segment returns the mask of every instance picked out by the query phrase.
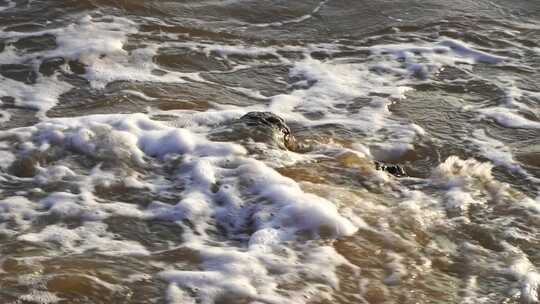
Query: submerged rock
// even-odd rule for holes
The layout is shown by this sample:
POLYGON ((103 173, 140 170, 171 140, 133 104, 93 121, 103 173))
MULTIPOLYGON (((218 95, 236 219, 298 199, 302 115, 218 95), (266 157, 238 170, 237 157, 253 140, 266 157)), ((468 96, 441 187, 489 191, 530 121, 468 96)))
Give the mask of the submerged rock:
POLYGON ((282 118, 270 112, 249 112, 232 123, 225 135, 222 131, 214 134, 216 135, 225 136, 227 140, 243 140, 248 139, 254 142, 260 142, 283 149, 287 149, 293 151, 297 151, 298 144, 289 127, 282 118))

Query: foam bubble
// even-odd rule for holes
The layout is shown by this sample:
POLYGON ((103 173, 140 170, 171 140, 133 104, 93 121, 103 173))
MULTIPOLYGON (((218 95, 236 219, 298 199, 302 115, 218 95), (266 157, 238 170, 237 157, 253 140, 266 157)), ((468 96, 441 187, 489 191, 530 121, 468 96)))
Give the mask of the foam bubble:
POLYGON ((126 18, 107 16, 98 18, 87 15, 65 28, 42 32, 55 35, 59 47, 44 54, 48 57, 61 57, 79 61, 85 65, 85 78, 96 88, 103 88, 107 83, 118 80, 141 81, 174 82, 180 83, 185 82, 182 77, 201 79, 195 74, 184 74, 165 70, 165 75, 158 76, 153 73, 155 69, 160 69, 152 60, 156 54, 158 47, 154 46, 136 49, 129 52, 125 50, 124 46, 128 40, 128 35, 137 33, 137 27, 134 22, 126 18))

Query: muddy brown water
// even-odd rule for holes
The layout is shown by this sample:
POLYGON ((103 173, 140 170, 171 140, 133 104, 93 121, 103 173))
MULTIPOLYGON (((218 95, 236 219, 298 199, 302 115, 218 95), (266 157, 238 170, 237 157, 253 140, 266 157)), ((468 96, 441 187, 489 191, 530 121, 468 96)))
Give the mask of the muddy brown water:
MULTIPOLYGON (((275 96, 306 92, 305 100, 317 100, 323 94, 335 107, 307 104, 283 110, 301 115, 307 120, 285 117, 299 140, 353 150, 359 142, 373 154, 366 158, 324 150, 310 161, 288 164, 263 153, 251 156, 270 164, 277 172, 296 181, 303 190, 338 203, 366 223, 355 234, 338 238, 300 236, 295 246, 330 246, 350 264, 337 267, 338 286, 307 278, 285 283, 277 289, 283 294, 315 283, 315 288, 301 299, 307 303, 538 303, 540 235, 540 1, 367 1, 345 0, 305 1, 112 1, 0 0, 0 90, 13 86, 8 80, 37 87, 39 80, 50 76, 70 86, 43 115, 10 95, 0 96, 2 113, 1 130, 8 131, 51 118, 120 113, 144 113, 174 125, 178 111, 198 112, 271 105, 275 96), (102 87, 94 86, 83 58, 43 58, 61 47, 54 34, 39 32, 69 27, 87 15, 104 24, 112 17, 126 18, 132 25, 112 29, 121 32, 131 27, 121 48, 129 52, 149 46, 156 49, 150 61, 157 66, 144 81, 131 76, 112 78, 102 87), (436 182, 437 167, 451 156, 494 164, 492 179, 471 175, 475 168, 456 169, 455 176, 465 176, 467 194, 475 201, 458 211, 450 207, 449 185, 436 182), (460 41, 475 51, 506 58, 503 63, 471 62, 467 54, 451 62, 412 50, 404 57, 383 48, 390 46, 435 47, 444 40, 460 41), (347 67, 337 73, 326 65, 350 64, 366 71, 366 79, 381 79, 380 88, 363 87, 363 97, 344 94, 347 87, 332 87, 332 77, 345 76, 347 67), (378 180, 371 164, 373 159, 404 165, 411 178, 378 180), (351 117, 370 123, 368 110, 376 102, 384 102, 388 110, 380 128, 373 130, 346 120, 351 117), (385 144, 400 142, 401 127, 414 125, 424 130, 402 153, 395 153, 385 144), (492 107, 519 114, 529 124, 513 125, 508 117, 483 115, 480 110, 492 107), (315 71, 299 73, 293 72, 307 56, 321 66, 315 71), (410 88, 401 99, 379 89, 399 84, 410 88), (163 75, 172 72, 187 73, 182 82, 166 81, 163 75), (425 69, 402 73, 409 60, 425 69), (330 85, 320 91, 312 91, 327 80, 330 85), (476 130, 497 141, 491 145, 476 130), (11 64, 9 51, 21 56, 11 64), (188 73, 198 73, 200 80, 190 79, 188 73), (246 48, 260 49, 255 53, 246 52, 246 48), (319 298, 316 289, 326 291, 319 298)), ((118 215, 103 220, 113 239, 135 241, 149 251, 149 255, 103 254, 98 248, 75 242, 75 250, 64 250, 61 241, 29 242, 20 235, 38 232, 55 223, 73 229, 84 224, 84 218, 57 218, 53 215, 35 217, 25 227, 16 225, 0 213, 0 224, 11 232, 0 234, 0 303, 169 303, 168 283, 157 276, 163 269, 202 270, 202 256, 184 246, 184 226, 163 220, 144 221, 118 215)), ((141 167, 117 156, 95 157, 67 149, 26 155, 14 138, 2 136, 2 149, 14 152, 17 160, 9 166, 2 166, 0 185, 2 199, 18 196, 36 202, 57 191, 80 192, 78 184, 69 178, 44 184, 34 179, 36 166, 63 165, 84 177, 97 165, 115 174, 116 182, 96 186, 92 191, 100 203, 121 202, 145 208, 156 199, 174 205, 187 186, 175 180, 177 160, 153 160, 141 167), (125 187, 122 179, 134 172, 157 187, 168 184, 165 192, 125 187)), ((215 227, 211 230, 213 246, 247 247, 245 242, 215 227)), ((226 294, 215 299, 215 303, 267 303, 259 299, 226 294)), ((88 50, 90 56, 111 58, 111 64, 125 59, 88 50)), ((193 289, 184 289, 194 303, 205 303, 193 289)), ((132 56, 120 66, 137 68, 140 63, 132 56)), ((217 141, 231 141, 225 133, 217 141)))

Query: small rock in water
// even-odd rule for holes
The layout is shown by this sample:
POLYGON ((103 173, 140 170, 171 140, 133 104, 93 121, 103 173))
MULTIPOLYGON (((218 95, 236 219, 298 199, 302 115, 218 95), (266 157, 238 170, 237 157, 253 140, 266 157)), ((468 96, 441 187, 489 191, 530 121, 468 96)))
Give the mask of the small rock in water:
POLYGON ((279 147, 295 151, 297 145, 295 137, 292 134, 290 129, 282 118, 270 112, 249 112, 240 118, 239 121, 251 128, 250 134, 253 139, 257 141, 265 141, 269 140, 277 144, 279 147))
POLYGON ((392 164, 385 164, 375 161, 375 166, 376 170, 386 171, 387 172, 397 177, 400 177, 407 176, 407 174, 404 169, 400 165, 392 164))

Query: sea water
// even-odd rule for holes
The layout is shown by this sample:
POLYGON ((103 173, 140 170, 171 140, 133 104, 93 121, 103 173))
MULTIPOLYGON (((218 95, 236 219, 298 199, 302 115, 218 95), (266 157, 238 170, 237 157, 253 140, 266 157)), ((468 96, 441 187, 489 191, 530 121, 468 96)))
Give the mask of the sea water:
POLYGON ((277 1, 127 1, 0 0, 0 303, 535 303, 539 302, 540 263, 540 4, 533 1, 277 1), (230 126, 249 111, 270 111, 285 119, 298 141, 311 148, 301 151, 286 151, 271 143, 251 141, 249 129, 235 135, 230 126), (375 169, 374 161, 401 164, 409 174, 401 179, 375 169))

